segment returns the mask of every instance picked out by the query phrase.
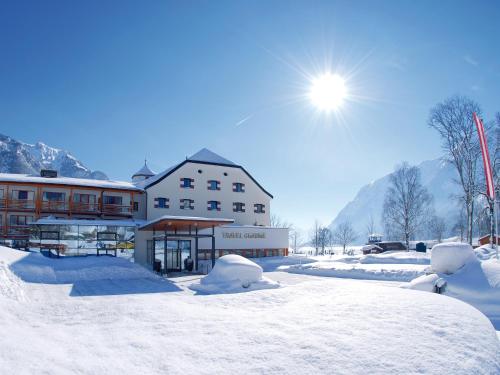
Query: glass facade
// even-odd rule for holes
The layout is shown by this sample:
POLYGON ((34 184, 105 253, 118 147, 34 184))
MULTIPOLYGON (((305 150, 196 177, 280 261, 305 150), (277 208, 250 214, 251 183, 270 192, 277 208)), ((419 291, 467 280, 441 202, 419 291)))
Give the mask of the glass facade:
POLYGON ((97 225, 80 225, 75 223, 74 225, 62 225, 58 224, 48 225, 37 225, 33 227, 30 233, 30 248, 55 253, 66 256, 103 255, 104 254, 133 259, 135 246, 135 227, 123 226, 97 225))

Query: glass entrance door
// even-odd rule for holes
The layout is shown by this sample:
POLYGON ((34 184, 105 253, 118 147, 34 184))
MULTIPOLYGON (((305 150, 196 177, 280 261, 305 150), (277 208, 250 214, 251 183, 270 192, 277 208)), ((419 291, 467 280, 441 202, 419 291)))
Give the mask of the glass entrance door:
POLYGON ((184 260, 190 256, 191 250, 191 241, 187 240, 168 240, 166 244, 166 254, 165 252, 166 260, 166 272, 176 272, 184 270, 184 260))

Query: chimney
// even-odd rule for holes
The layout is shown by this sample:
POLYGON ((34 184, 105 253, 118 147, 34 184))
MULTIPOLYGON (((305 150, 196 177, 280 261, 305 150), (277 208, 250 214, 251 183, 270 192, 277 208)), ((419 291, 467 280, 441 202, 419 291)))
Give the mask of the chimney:
POLYGON ((42 177, 49 178, 57 178, 58 176, 58 174, 56 170, 44 169, 43 168, 40 172, 40 176, 42 177))

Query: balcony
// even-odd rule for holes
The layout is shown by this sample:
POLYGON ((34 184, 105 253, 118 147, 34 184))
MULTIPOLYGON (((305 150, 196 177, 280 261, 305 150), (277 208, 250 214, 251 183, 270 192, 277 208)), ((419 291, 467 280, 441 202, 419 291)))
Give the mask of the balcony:
POLYGON ((64 201, 42 201, 41 204, 41 211, 44 212, 55 212, 68 211, 68 202, 64 201))
POLYGON ((94 214, 99 213, 99 204, 97 203, 88 203, 76 202, 72 202, 71 204, 70 211, 73 213, 90 214, 94 214))
POLYGON ((108 215, 132 215, 132 206, 128 205, 108 204, 103 204, 102 207, 102 213, 108 215))
POLYGON ((4 198, 0 201, 0 208, 4 209, 7 208, 11 210, 22 211, 31 211, 35 209, 35 200, 13 199, 8 200, 4 198))

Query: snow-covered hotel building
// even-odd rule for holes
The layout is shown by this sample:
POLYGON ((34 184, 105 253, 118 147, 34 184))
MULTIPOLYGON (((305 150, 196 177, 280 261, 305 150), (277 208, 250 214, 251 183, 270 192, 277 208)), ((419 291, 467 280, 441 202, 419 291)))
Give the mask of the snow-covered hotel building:
POLYGON ((270 228, 270 202, 273 197, 242 167, 206 149, 203 149, 194 155, 158 174, 151 171, 146 165, 133 175, 131 182, 107 181, 58 177, 46 171, 40 176, 12 174, 0 174, 0 240, 15 246, 37 248, 49 253, 66 255, 109 254, 124 256, 133 256, 136 262, 161 271, 178 271, 184 269, 187 257, 192 260, 195 270, 206 266, 223 254, 234 253, 249 257, 288 255, 288 228, 270 228))

